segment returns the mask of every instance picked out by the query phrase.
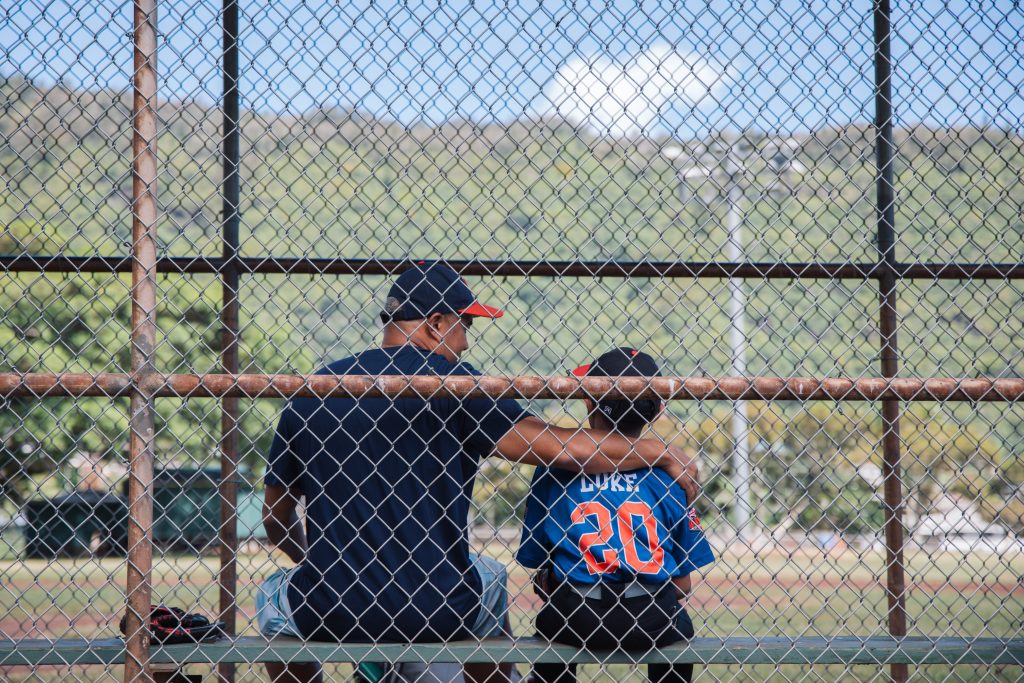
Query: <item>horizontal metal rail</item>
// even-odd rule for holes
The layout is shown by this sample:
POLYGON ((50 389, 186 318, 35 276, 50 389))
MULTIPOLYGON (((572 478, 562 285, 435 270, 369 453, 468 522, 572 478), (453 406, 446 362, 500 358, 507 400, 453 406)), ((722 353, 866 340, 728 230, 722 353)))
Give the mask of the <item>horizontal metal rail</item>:
MULTIPOLYGON (((910 401, 966 401, 1011 402, 1024 400, 1024 378, 987 379, 983 378, 838 378, 718 377, 590 378, 526 376, 369 376, 216 374, 200 375, 148 373, 138 385, 143 392, 158 397, 198 398, 232 396, 253 398, 330 397, 505 397, 529 399, 616 398, 660 398, 678 400, 811 400, 872 401, 889 398, 910 401)), ((0 397, 126 396, 136 384, 130 375, 121 373, 90 374, 86 373, 0 373, 0 397)))
MULTIPOLYGON (((883 268, 877 263, 762 262, 597 261, 447 260, 447 264, 464 275, 486 276, 682 278, 851 279, 876 279, 881 277, 883 268)), ((232 267, 244 274, 390 275, 405 269, 412 262, 406 259, 355 259, 263 256, 228 259, 220 257, 193 256, 189 257, 160 257, 157 262, 158 273, 215 274, 232 267)), ((44 255, 0 256, 0 272, 86 273, 130 272, 131 260, 125 257, 44 255)), ((1024 263, 901 263, 893 266, 898 277, 905 279, 1024 279, 1024 263)))
MULTIPOLYGON (((798 637, 761 636, 757 637, 701 637, 641 653, 586 650, 533 638, 499 639, 408 644, 400 643, 357 644, 304 641, 288 638, 245 637, 195 644, 152 645, 151 662, 177 665, 234 662, 358 662, 362 661, 417 662, 618 663, 629 664, 658 662, 716 664, 846 664, 869 665, 892 662, 923 664, 997 665, 1018 666, 1024 663, 1024 640, 991 638, 854 636, 798 637)), ((115 664, 123 661, 124 645, 121 639, 38 641, 34 640, 0 641, 0 666, 115 664)))

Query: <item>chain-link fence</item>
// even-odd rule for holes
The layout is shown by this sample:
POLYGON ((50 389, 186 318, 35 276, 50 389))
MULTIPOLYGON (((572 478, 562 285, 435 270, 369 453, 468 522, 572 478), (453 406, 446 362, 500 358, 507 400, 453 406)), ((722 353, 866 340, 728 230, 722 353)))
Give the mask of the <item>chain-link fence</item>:
MULTIPOLYGON (((135 680, 160 660, 140 624, 152 601, 221 619, 231 634, 246 637, 271 629, 255 609, 261 586, 295 563, 294 530, 304 526, 311 544, 303 569, 284 585, 301 636, 349 641, 471 639, 462 659, 486 650, 483 633, 521 638, 560 620, 583 641, 603 629, 625 641, 624 606, 655 606, 647 631, 680 631, 676 605, 685 604, 703 652, 693 680, 1021 680, 1020 643, 1024 636, 1024 13, 1016 3, 701 3, 16 2, 0 9, 0 670, 7 681, 135 680), (515 460, 553 460, 566 470, 623 456, 623 436, 584 428, 615 426, 606 419, 625 396, 664 409, 628 461, 636 465, 653 443, 700 456, 703 491, 695 501, 656 475, 538 474, 515 460), (451 316, 381 324, 401 272, 433 271, 436 260, 466 277, 476 299, 505 309, 501 320, 477 320, 464 350, 451 316), (659 380, 632 362, 605 374, 648 378, 609 383, 569 373, 617 346, 640 351, 656 363, 659 380), (921 637, 928 663, 910 666, 848 638, 921 637), (524 409, 549 426, 510 445, 524 409), (689 597, 661 604, 672 578, 690 575, 689 597), (507 603, 508 624, 489 631, 477 622, 507 603), (262 511, 267 489, 303 494, 262 511), (495 597, 490 574, 507 572, 507 595, 495 597), (274 509, 296 513, 303 523, 274 525, 274 509), (788 638, 788 657, 757 656, 788 638), (127 612, 127 654, 118 642, 119 621, 127 612), (982 642, 999 657, 969 656, 982 642), (539 564, 548 594, 530 580, 539 564)), ((221 679, 268 680, 266 640, 199 659, 217 664, 221 679)), ((429 281, 436 301, 398 296, 399 315, 460 311, 458 281, 429 281)), ((578 669, 586 681, 643 676, 592 646, 595 662, 578 669)), ((375 676, 374 663, 391 657, 366 652, 360 674, 352 666, 327 664, 326 677, 375 676)))

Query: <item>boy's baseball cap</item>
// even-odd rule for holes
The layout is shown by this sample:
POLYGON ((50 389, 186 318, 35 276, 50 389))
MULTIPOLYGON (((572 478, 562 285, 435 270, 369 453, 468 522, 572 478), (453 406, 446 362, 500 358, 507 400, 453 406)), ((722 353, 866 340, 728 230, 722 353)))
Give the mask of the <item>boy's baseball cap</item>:
POLYGON ((450 268, 437 262, 418 261, 396 278, 390 289, 381 318, 383 322, 423 319, 434 313, 453 313, 490 318, 497 318, 503 316, 503 311, 477 301, 463 278, 450 268))
MULTIPOLYGON (((572 375, 579 377, 592 376, 637 376, 652 377, 660 374, 659 366, 651 356, 639 350, 627 347, 621 347, 605 353, 592 362, 578 367, 571 371, 572 375)), ((661 409, 661 400, 620 400, 597 401, 597 408, 615 427, 635 427, 644 425, 656 419, 661 409)))
POLYGON ((575 376, 657 376, 660 371, 657 364, 651 356, 639 350, 627 347, 621 347, 605 353, 589 364, 580 366, 570 372, 575 376))

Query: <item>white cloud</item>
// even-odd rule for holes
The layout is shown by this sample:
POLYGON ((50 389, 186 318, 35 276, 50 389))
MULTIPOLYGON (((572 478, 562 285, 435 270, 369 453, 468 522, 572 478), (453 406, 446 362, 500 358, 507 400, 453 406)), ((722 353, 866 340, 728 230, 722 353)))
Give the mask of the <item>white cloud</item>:
POLYGON ((622 61, 600 56, 570 58, 558 71, 545 89, 545 108, 541 114, 559 116, 577 125, 586 126, 598 134, 629 136, 648 133, 656 126, 663 107, 675 99, 692 106, 705 98, 725 79, 722 69, 703 59, 681 53, 667 45, 655 45, 622 61))

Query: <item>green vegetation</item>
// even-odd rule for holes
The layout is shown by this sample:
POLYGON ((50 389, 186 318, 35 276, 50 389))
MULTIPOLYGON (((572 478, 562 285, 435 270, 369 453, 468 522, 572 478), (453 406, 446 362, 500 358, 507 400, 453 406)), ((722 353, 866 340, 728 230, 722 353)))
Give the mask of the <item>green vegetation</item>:
MULTIPOLYGON (((296 118, 245 112, 242 130, 242 252, 249 256, 511 258, 700 260, 724 258, 726 202, 715 192, 697 188, 698 201, 681 202, 674 169, 658 150, 667 141, 647 140, 629 144, 590 138, 556 122, 519 122, 503 127, 466 124, 407 128, 352 112, 321 110, 296 118)), ((40 87, 16 76, 0 79, 0 254, 124 255, 130 235, 130 94, 40 87)), ((490 374, 558 374, 614 344, 642 345, 676 374, 727 374, 729 366, 727 288, 722 280, 497 278, 473 283, 481 298, 503 304, 509 315, 479 331, 468 359, 490 374)), ((897 133, 897 218, 900 260, 1013 262, 1024 259, 1024 141, 1017 132, 990 128, 932 129, 918 127, 897 133)), ((865 465, 879 466, 880 417, 875 406, 821 404, 811 407, 751 404, 759 520, 771 527, 877 529, 882 514, 865 465)), ((745 204, 745 252, 751 260, 871 261, 875 258, 872 132, 848 126, 793 137, 795 158, 810 170, 787 190, 750 197, 745 204)), ((128 277, 97 274, 45 276, 5 274, 0 299, 0 371, 126 371, 128 366, 128 277)), ((749 373, 788 376, 864 376, 878 373, 877 291, 871 281, 748 281, 749 373)), ((304 372, 374 342, 385 277, 246 276, 242 288, 242 369, 251 372, 304 372)), ((905 478, 913 512, 922 513, 945 487, 981 501, 982 514, 1021 529, 1024 431, 1020 405, 913 405, 904 418, 905 478)), ((902 372, 909 376, 1023 376, 1024 372, 1024 307, 1020 282, 924 281, 900 285, 902 372)), ((127 440, 126 401, 11 401, 0 408, 0 498, 6 502, 71 486, 64 464, 78 450, 123 459, 127 440)), ((160 254, 219 256, 220 113, 196 102, 168 102, 160 105, 160 254)), ((218 370, 220 285, 214 276, 160 276, 158 367, 168 373, 218 370)), ((710 518, 730 506, 727 405, 676 403, 658 429, 666 437, 704 449, 710 518)), ((220 421, 216 402, 159 400, 158 451, 161 463, 201 463, 216 458, 220 421)), ((484 517, 499 524, 514 517, 529 475, 496 465, 478 493, 484 517)), ((244 402, 242 450, 246 465, 258 473, 280 407, 274 401, 244 402)), ((566 420, 563 406, 537 403, 533 409, 566 420)))

